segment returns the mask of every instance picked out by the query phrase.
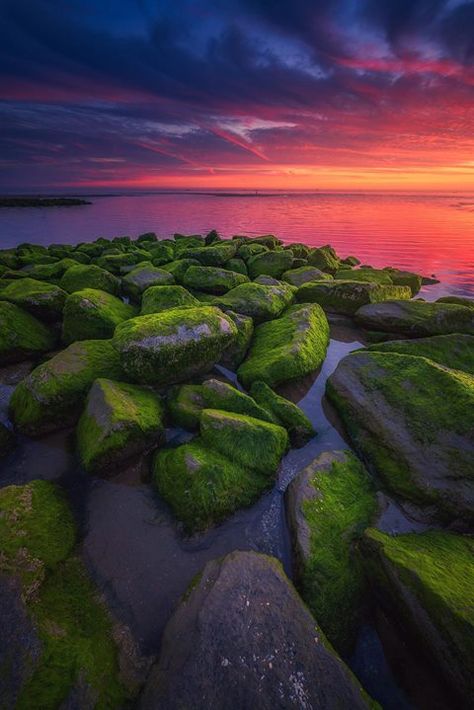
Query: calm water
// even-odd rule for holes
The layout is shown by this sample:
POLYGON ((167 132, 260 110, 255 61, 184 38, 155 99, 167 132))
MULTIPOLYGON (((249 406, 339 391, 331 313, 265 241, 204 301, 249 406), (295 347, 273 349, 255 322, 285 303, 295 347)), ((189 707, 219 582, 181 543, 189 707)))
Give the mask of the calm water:
POLYGON ((287 242, 301 241, 314 247, 330 242, 341 255, 355 254, 365 263, 380 266, 390 265, 418 271, 428 275, 436 274, 443 284, 431 291, 431 298, 447 291, 474 296, 474 188, 472 194, 435 196, 357 194, 305 194, 246 196, 179 194, 91 197, 93 204, 89 206, 62 208, 0 209, 0 241, 3 247, 14 246, 23 241, 42 243, 89 241, 99 236, 136 235, 145 231, 153 231, 162 236, 168 236, 176 232, 197 233, 216 228, 224 235, 273 233, 287 242))

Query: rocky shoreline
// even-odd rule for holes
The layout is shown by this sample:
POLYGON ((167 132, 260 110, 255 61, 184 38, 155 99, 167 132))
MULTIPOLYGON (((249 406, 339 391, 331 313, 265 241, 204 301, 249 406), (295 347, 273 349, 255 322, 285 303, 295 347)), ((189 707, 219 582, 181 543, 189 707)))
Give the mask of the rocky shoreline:
POLYGON ((8 421, 0 425, 0 456, 8 458, 25 437, 38 438, 74 426, 77 457, 89 475, 111 478, 133 461, 150 461, 149 476, 157 495, 169 505, 184 536, 209 529, 256 500, 273 485, 283 456, 291 449, 307 445, 317 433, 302 409, 281 394, 281 387, 316 374, 325 361, 332 319, 350 318, 372 344, 345 357, 328 380, 326 392, 355 451, 327 451, 297 474, 284 495, 291 536, 296 591, 275 559, 257 553, 237 551, 207 564, 181 601, 166 627, 161 653, 151 671, 123 639, 80 558, 77 531, 66 499, 57 484, 40 480, 0 489, 0 612, 7 635, 0 652, 0 693, 10 707, 68 707, 275 707, 290 708, 375 707, 344 661, 350 655, 367 595, 396 624, 404 624, 416 648, 442 678, 457 707, 467 707, 474 691, 470 663, 473 655, 474 391, 474 300, 447 296, 431 304, 416 296, 433 279, 392 268, 374 269, 353 258, 340 259, 330 246, 285 245, 272 235, 223 239, 215 232, 159 240, 154 233, 74 245, 23 245, 0 252, 0 367, 20 364, 27 369, 11 395, 8 421), (428 524, 428 531, 389 535, 376 528, 381 512, 381 490, 428 524), (237 380, 223 380, 215 366, 234 372, 237 380), (170 427, 183 432, 184 440, 170 440, 170 427))

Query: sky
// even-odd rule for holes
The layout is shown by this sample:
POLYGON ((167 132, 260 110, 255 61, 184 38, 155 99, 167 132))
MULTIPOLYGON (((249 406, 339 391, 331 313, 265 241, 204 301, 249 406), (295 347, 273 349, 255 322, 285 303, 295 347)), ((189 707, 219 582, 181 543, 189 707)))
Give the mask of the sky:
POLYGON ((443 190, 474 190, 474 0, 0 0, 0 192, 105 192, 164 189, 443 190))

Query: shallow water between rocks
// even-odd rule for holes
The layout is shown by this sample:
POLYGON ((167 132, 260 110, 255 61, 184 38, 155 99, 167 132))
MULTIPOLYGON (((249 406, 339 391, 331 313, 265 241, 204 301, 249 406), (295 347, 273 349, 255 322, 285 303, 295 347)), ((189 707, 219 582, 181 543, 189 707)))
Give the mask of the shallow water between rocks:
MULTIPOLYGON (((36 477, 54 481, 65 489, 76 516, 79 528, 79 546, 84 560, 115 618, 128 626, 141 651, 148 655, 157 655, 164 626, 193 577, 202 570, 206 562, 235 550, 253 550, 275 556, 281 561, 287 574, 292 577, 290 542, 284 507, 284 493, 293 476, 323 451, 348 448, 330 406, 324 399, 326 381, 341 359, 350 352, 364 345, 361 333, 342 319, 331 324, 331 340, 326 359, 320 371, 311 377, 281 388, 280 393, 298 403, 314 424, 318 435, 301 449, 294 449, 284 458, 274 487, 250 508, 240 510, 222 524, 202 534, 185 538, 172 514, 147 481, 148 461, 144 459, 108 480, 88 476, 82 469, 74 452, 74 430, 61 431, 37 440, 22 438, 18 447, 0 466, 0 486, 24 483, 36 477)), ((407 679, 403 674, 403 686, 409 688, 409 696, 400 686, 391 668, 400 665, 400 654, 406 654, 405 639, 397 639, 397 633, 384 624, 384 646, 369 611, 351 658, 346 659, 370 694, 387 710, 417 707, 447 707, 437 702, 443 693, 438 690, 430 672, 415 660, 407 679), (417 676, 416 690, 422 684, 423 692, 415 692, 411 678, 417 676), (384 648, 391 648, 391 666, 387 659, 384 648), (414 697, 422 698, 420 705, 414 697)), ((378 524, 383 530, 394 533, 423 530, 425 524, 410 519, 394 501, 387 499, 378 524)), ((25 373, 25 365, 0 369, 0 420, 7 421, 8 401, 16 383, 25 373)), ((168 441, 180 441, 191 436, 187 433, 174 428, 168 431, 168 441)), ((215 376, 224 376, 236 383, 234 374, 220 368, 215 376)))

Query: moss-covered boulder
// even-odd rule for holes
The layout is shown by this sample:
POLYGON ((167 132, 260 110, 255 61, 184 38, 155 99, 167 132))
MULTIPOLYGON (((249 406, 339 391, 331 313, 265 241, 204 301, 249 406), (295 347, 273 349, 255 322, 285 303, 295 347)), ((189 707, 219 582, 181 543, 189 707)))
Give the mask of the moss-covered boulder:
POLYGON ((58 284, 63 275, 68 269, 77 264, 77 262, 70 258, 66 258, 49 264, 31 264, 23 267, 22 272, 27 276, 34 279, 42 281, 49 281, 58 284))
POLYGON ((0 301, 0 365, 10 364, 36 357, 54 348, 57 338, 47 327, 33 316, 12 303, 5 301, 0 301))
POLYGON ((365 329, 375 331, 393 333, 410 337, 421 337, 454 333, 474 334, 474 310, 465 306, 449 303, 433 303, 422 301, 405 301, 396 300, 383 303, 375 303, 361 307, 355 314, 356 322, 365 329))
POLYGON ((260 275, 268 275, 278 279, 287 271, 291 268, 293 261, 293 252, 286 250, 276 251, 265 252, 251 257, 247 262, 248 272, 251 279, 254 279, 260 275))
POLYGON ((4 424, 0 422, 0 458, 6 456, 14 448, 15 442, 15 438, 12 431, 7 428, 4 424))
POLYGON ((175 243, 169 240, 160 242, 156 242, 152 244, 147 244, 147 250, 150 255, 152 263, 156 266, 160 266, 174 260, 175 250, 175 243))
POLYGON ((17 385, 10 402, 10 415, 16 429, 27 435, 33 436, 42 434, 69 426, 75 423, 81 412, 87 394, 94 380, 101 377, 112 377, 118 380, 123 379, 123 372, 120 366, 119 357, 111 342, 104 340, 81 341, 73 344, 33 370, 30 374, 17 385))
POLYGON ((440 303, 445 303, 459 305, 471 308, 474 308, 474 298, 470 298, 457 296, 445 296, 440 298, 435 302, 440 303))
POLYGON ((5 707, 14 707, 23 710, 34 707, 43 708, 73 707, 121 707, 128 697, 120 678, 117 648, 113 639, 112 623, 80 560, 70 556, 76 538, 72 515, 62 496, 53 484, 43 481, 34 481, 24 486, 10 486, 0 491, 0 572, 2 615, 2 635, 5 640, 6 652, 2 659, 2 701, 5 707))
POLYGON ((196 259, 190 258, 181 258, 163 265, 162 269, 172 274, 176 282, 176 283, 183 284, 184 282, 184 276, 188 269, 192 266, 200 266, 200 262, 196 259))
POLYGON ((331 275, 324 272, 312 266, 302 266, 295 269, 291 269, 283 273, 281 277, 282 280, 294 286, 299 287, 308 282, 331 279, 331 275))
POLYGON ((271 415, 273 421, 284 427, 288 433, 291 445, 294 447, 299 448, 303 446, 316 435, 316 433, 309 419, 297 405, 283 397, 279 395, 270 387, 266 383, 257 381, 252 383, 250 393, 253 399, 271 415))
POLYGON ((381 270, 369 268, 351 269, 343 268, 345 269, 339 269, 334 276, 334 279, 339 280, 347 280, 377 283, 383 285, 392 285, 393 283, 390 273, 386 270, 381 270))
POLYGON ((137 310, 132 306, 125 303, 120 299, 106 292, 95 289, 84 289, 73 293, 68 296, 65 302, 62 335, 63 341, 67 344, 80 340, 107 339, 112 337, 117 325, 135 316, 137 310))
POLYGON ((248 276, 248 270, 245 261, 239 257, 235 257, 226 262, 226 269, 238 273, 245 275, 243 276, 248 276))
POLYGON ((95 264, 101 268, 106 270, 115 275, 120 275, 122 268, 128 266, 140 263, 140 262, 149 260, 149 254, 144 251, 141 253, 134 252, 114 253, 106 253, 94 260, 95 264))
POLYGON ((411 290, 407 287, 382 285, 371 282, 362 282, 347 280, 336 280, 332 281, 320 281, 307 283, 300 287, 296 295, 297 300, 302 303, 319 303, 326 311, 348 315, 354 315, 359 308, 365 305, 396 298, 401 299, 411 297, 411 290))
POLYGON ((213 294, 223 294, 240 285, 249 281, 248 277, 242 274, 222 268, 205 266, 191 266, 186 272, 183 278, 183 282, 186 287, 213 294))
POLYGON ((191 294, 187 289, 180 285, 172 285, 168 286, 153 286, 149 288, 143 293, 141 305, 141 315, 146 315, 154 313, 158 313, 175 308, 183 307, 181 308, 195 307, 200 305, 200 301, 191 294))
POLYGON ((195 580, 166 627, 160 660, 151 673, 140 704, 141 710, 191 708, 202 710, 227 707, 264 710, 289 709, 343 709, 359 710, 370 706, 356 680, 328 643, 316 622, 295 591, 277 560, 254 552, 233 552, 225 557, 208 563, 199 578, 195 580))
POLYGON ((236 256, 238 245, 236 242, 229 241, 225 242, 220 242, 210 246, 187 249, 181 254, 182 258, 196 259, 201 264, 205 266, 216 266, 221 267, 225 265, 227 261, 236 256))
POLYGON ((100 378, 95 381, 89 392, 84 411, 79 421, 77 432, 78 449, 82 463, 88 472, 109 473, 131 458, 154 448, 164 441, 164 408, 158 396, 149 389, 135 385, 100 378))
POLYGON ((422 284, 422 277, 415 273, 403 270, 396 269, 389 267, 385 269, 390 275, 393 284, 401 286, 409 286, 414 297, 420 291, 422 284))
POLYGON ((253 318, 258 323, 278 317, 284 309, 294 301, 294 288, 287 284, 267 285, 256 283, 248 283, 236 287, 223 296, 215 299, 215 304, 226 311, 232 311, 253 318))
POLYGON ((177 308, 158 313, 134 318, 117 326, 113 341, 125 371, 131 379, 140 383, 163 385, 175 383, 209 370, 220 360, 224 351, 237 335, 237 329, 233 321, 218 309, 211 306, 187 309, 177 308))
POLYGON ((297 583, 303 597, 331 642, 340 652, 348 653, 354 640, 365 590, 364 577, 354 547, 364 531, 372 522, 377 510, 376 498, 368 475, 359 460, 351 452, 333 451, 323 453, 297 475, 290 484, 285 495, 287 516, 290 527, 296 570, 297 583))
POLYGON ((233 371, 235 371, 244 359, 249 349, 254 330, 253 318, 227 310, 226 314, 234 323, 237 329, 237 336, 225 350, 219 364, 233 371))
POLYGON ((40 320, 51 321, 55 321, 61 318, 67 294, 65 291, 58 286, 45 282, 38 281, 30 278, 25 278, 13 282, 0 292, 0 298, 15 304, 24 309, 40 320))
POLYGON ((254 243, 251 242, 243 244, 239 247, 237 252, 237 256, 246 261, 257 254, 261 254, 269 250, 264 244, 254 243))
POLYGON ((171 387, 168 391, 166 401, 167 405, 167 409, 171 422, 175 425, 191 431, 198 428, 202 410, 207 407, 204 399, 203 388, 201 384, 185 384, 171 387))
POLYGON ((453 334, 449 335, 435 336, 405 340, 396 340, 380 343, 370 346, 367 350, 385 353, 397 353, 428 358, 438 364, 474 375, 474 336, 462 334, 453 334))
POLYGON ((254 381, 262 381, 272 387, 290 380, 305 376, 320 367, 324 361, 329 340, 329 324, 322 308, 316 304, 291 306, 280 318, 256 327, 248 356, 238 369, 239 380, 247 390, 254 381))
POLYGON ((418 643, 420 651, 434 663, 437 671, 451 686, 454 707, 469 707, 474 695, 474 677, 472 671, 472 660, 474 656, 474 606, 473 601, 474 579, 474 542, 472 538, 439 531, 430 531, 418 534, 413 533, 391 536, 371 528, 365 535, 361 557, 372 587, 375 591, 378 602, 397 625, 407 628, 418 643))
POLYGON ((311 250, 307 258, 309 265, 314 266, 324 272, 334 275, 340 267, 340 260, 333 248, 327 245, 320 248, 316 248, 311 250))
POLYGON ((143 292, 153 286, 161 286, 172 285, 175 281, 173 275, 168 271, 159 268, 155 266, 150 262, 144 262, 135 267, 124 277, 122 281, 124 292, 130 296, 134 301, 140 301, 143 292))
POLYGON ((327 394, 340 415, 354 446, 389 489, 401 498, 421 506, 427 506, 438 519, 446 521, 474 521, 474 376, 442 366, 426 358, 392 352, 358 351, 343 359, 327 382, 327 394))
POLYGON ((110 293, 113 295, 119 295, 121 287, 120 279, 112 274, 96 265, 92 264, 90 265, 79 265, 73 266, 66 271, 62 277, 60 283, 61 288, 70 293, 88 288, 96 289, 110 293))

